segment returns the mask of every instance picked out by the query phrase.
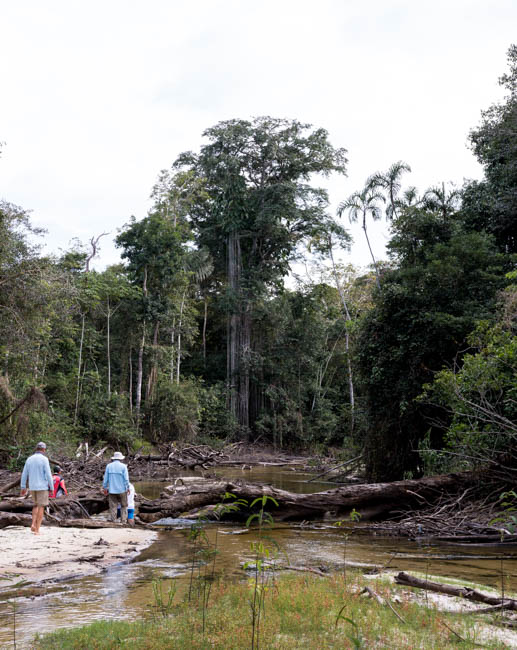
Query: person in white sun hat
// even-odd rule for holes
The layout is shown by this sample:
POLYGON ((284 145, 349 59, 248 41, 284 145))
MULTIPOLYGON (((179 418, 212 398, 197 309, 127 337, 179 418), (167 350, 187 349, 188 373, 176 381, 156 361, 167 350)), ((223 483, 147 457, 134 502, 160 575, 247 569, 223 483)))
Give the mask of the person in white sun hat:
POLYGON ((126 525, 128 514, 128 503, 127 499, 130 487, 127 466, 121 462, 124 458, 123 454, 117 451, 113 455, 110 463, 106 466, 103 483, 103 490, 105 495, 108 495, 109 507, 109 517, 111 522, 116 522, 117 518, 117 507, 119 503, 121 507, 121 523, 126 525))

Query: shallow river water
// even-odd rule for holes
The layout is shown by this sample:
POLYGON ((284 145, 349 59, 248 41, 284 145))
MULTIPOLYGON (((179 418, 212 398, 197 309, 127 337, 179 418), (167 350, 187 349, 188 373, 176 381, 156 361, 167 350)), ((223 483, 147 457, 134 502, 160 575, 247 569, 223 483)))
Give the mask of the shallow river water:
MULTIPOLYGON (((16 625, 17 647, 25 647, 36 631, 43 632, 62 627, 78 626, 98 619, 139 618, 149 611, 149 604, 153 602, 152 581, 155 576, 175 578, 179 589, 178 598, 188 585, 192 546, 188 536, 188 528, 160 531, 157 540, 134 560, 115 565, 98 575, 65 582, 61 591, 40 597, 19 599, 16 604, 16 625)), ((360 533, 360 525, 356 527, 357 532, 337 528, 328 521, 309 525, 287 524, 277 525, 268 533, 280 547, 280 563, 303 566, 334 566, 342 564, 345 556, 347 562, 383 566, 389 562, 390 570, 425 571, 438 576, 460 578, 494 586, 500 584, 501 560, 503 556, 507 590, 517 590, 517 548, 504 548, 504 554, 500 547, 430 545, 397 538, 376 537, 360 533), (352 533, 345 543, 345 532, 352 533)), ((216 571, 237 579, 245 578, 242 563, 251 559, 250 545, 257 537, 256 531, 247 531, 241 526, 218 525, 216 571)), ((224 476, 268 483, 293 492, 310 492, 328 489, 333 486, 328 483, 306 482, 310 476, 275 467, 258 467, 248 471, 237 469, 224 469, 224 476)), ((13 647, 13 605, 3 602, 0 606, 0 647, 13 647)), ((137 483, 136 490, 149 498, 156 498, 165 484, 137 483)), ((214 542, 216 531, 215 524, 207 528, 210 539, 214 542)))

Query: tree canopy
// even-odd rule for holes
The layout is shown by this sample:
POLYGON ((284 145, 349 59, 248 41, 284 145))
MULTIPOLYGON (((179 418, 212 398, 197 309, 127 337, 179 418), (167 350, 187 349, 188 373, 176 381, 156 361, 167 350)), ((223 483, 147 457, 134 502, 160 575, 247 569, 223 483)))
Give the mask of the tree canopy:
POLYGON ((326 451, 331 445, 349 453, 363 452, 368 476, 381 480, 501 461, 511 463, 515 455, 515 271, 517 244, 517 47, 509 48, 507 72, 499 80, 507 95, 486 110, 468 140, 484 171, 484 178, 455 187, 444 179, 419 189, 409 184, 410 164, 397 159, 387 170, 370 174, 363 188, 348 192, 334 216, 320 180, 332 174, 346 175, 346 149, 333 147, 326 131, 298 121, 266 117, 226 120, 207 129, 199 151, 180 153, 169 169, 160 171, 151 192, 152 207, 147 214, 129 218, 116 236, 122 262, 98 272, 93 267, 105 234, 93 234, 88 244, 78 242, 58 257, 43 255, 35 242, 45 234, 32 227, 29 212, 6 201, 0 202, 0 457, 16 462, 42 434, 71 446, 81 440, 136 449, 174 441, 259 440, 277 447, 326 451), (351 244, 344 217, 361 222, 374 263, 365 269, 354 269, 342 259, 351 244), (370 245, 370 232, 383 217, 391 227, 385 260, 370 245), (293 262, 303 262, 304 273, 293 276, 293 262))

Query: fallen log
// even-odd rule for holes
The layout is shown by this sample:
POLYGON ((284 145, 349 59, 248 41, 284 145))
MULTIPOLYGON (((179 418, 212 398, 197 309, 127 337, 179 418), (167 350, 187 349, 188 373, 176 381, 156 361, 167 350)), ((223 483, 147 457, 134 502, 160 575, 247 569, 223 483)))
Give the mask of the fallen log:
POLYGON ((31 515, 27 514, 0 512, 0 530, 8 526, 31 526, 32 520, 31 515))
MULTIPOLYGON (((164 517, 176 517, 200 508, 220 504, 225 493, 232 493, 238 499, 244 499, 249 503, 258 498, 265 496, 272 498, 278 503, 278 508, 270 501, 266 507, 276 521, 322 518, 326 514, 333 516, 346 516, 354 509, 360 512, 362 520, 386 518, 401 508, 418 508, 435 501, 446 493, 455 492, 480 481, 480 475, 473 473, 462 473, 385 483, 346 485, 327 491, 309 494, 296 494, 272 487, 237 481, 202 479, 179 486, 172 486, 166 489, 168 496, 142 503, 140 507, 140 516, 144 521, 151 522, 164 517)), ((250 511, 244 508, 239 512, 229 512, 232 520, 246 518, 250 511)))
POLYGON ((282 570, 290 571, 305 572, 309 572, 322 577, 328 577, 328 573, 316 568, 308 567, 302 567, 290 565, 285 565, 281 566, 275 566, 275 571, 282 570))
POLYGON ((2 486, 0 486, 0 494, 8 493, 8 492, 16 487, 20 484, 21 478, 21 473, 18 473, 14 479, 8 483, 2 486))
POLYGON ((0 512, 8 512, 19 513, 30 512, 33 507, 33 503, 30 498, 16 497, 9 498, 9 497, 0 501, 0 512))
POLYGON ((322 473, 308 480, 308 482, 314 481, 338 469, 349 465, 363 458, 361 454, 336 466, 332 467, 328 469, 322 473))
POLYGON ((459 587, 454 585, 439 583, 418 578, 404 572, 401 572, 394 577, 396 583, 402 585, 450 595, 463 598, 470 601, 477 602, 481 602, 492 606, 503 605, 505 609, 517 610, 517 600, 506 598, 501 598, 483 593, 469 587, 459 587))

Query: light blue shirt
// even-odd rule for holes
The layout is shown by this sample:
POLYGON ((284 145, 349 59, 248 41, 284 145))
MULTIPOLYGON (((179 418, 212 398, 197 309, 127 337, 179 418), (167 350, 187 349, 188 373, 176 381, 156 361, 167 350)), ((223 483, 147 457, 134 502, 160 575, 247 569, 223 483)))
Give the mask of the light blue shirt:
POLYGON ((107 465, 105 471, 103 483, 103 488, 108 489, 110 494, 120 494, 126 492, 129 488, 129 480, 127 466, 118 460, 115 460, 107 465))
POLYGON ((42 453, 36 452, 26 460, 22 474, 21 481, 21 489, 27 488, 32 491, 48 490, 53 492, 53 481, 48 458, 42 453))

